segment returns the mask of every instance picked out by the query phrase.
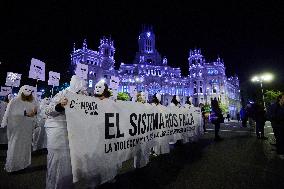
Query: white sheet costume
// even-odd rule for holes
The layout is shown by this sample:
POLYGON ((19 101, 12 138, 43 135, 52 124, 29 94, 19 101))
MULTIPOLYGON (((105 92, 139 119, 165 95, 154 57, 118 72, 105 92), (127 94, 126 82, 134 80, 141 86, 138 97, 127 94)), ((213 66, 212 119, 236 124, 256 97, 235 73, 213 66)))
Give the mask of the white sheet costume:
MULTIPOLYGON (((5 128, 0 128, 0 144, 6 144, 8 143, 7 136, 7 129, 5 128)), ((7 105, 7 103, 3 101, 0 101, 0 123, 2 122, 3 116, 4 116, 7 105)))
POLYGON ((37 126, 34 130, 33 135, 33 151, 46 148, 47 143, 47 139, 46 132, 44 127, 46 119, 47 119, 47 115, 45 113, 45 109, 48 104, 49 104, 50 100, 49 98, 44 98, 46 99, 41 100, 38 111, 37 118, 37 126))
POLYGON ((68 138, 66 118, 65 114, 64 109, 60 104, 61 99, 63 99, 66 93, 69 92, 77 93, 85 89, 86 84, 84 80, 74 75, 71 79, 70 83, 70 87, 60 92, 54 96, 49 105, 46 105, 45 112, 48 116, 45 124, 47 136, 47 147, 48 151, 47 162, 47 169, 46 188, 50 189, 67 188, 72 188, 73 186, 71 162, 70 152, 68 138))
POLYGON ((32 134, 35 124, 35 117, 31 117, 25 116, 25 111, 28 113, 37 108, 37 104, 34 99, 32 102, 24 101, 22 99, 22 92, 25 96, 29 96, 31 93, 31 87, 27 85, 21 87, 18 96, 11 100, 8 105, 4 116, 2 122, 1 127, 7 126, 7 130, 8 146, 6 163, 5 168, 7 172, 11 172, 16 171, 23 169, 27 167, 31 164, 31 154, 32 134))

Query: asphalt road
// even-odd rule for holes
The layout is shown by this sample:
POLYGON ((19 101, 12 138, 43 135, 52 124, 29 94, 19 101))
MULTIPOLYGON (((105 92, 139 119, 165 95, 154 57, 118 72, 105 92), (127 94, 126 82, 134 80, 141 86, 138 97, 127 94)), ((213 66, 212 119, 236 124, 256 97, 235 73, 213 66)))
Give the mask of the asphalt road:
MULTIPOLYGON (((268 140, 262 140, 256 139, 255 134, 248 128, 241 128, 239 123, 234 122, 223 124, 221 131, 221 135, 225 140, 218 142, 214 142, 214 127, 208 126, 209 133, 206 133, 199 141, 176 146, 174 150, 169 154, 151 158, 150 162, 146 167, 138 169, 133 169, 131 161, 125 163, 124 167, 114 183, 107 183, 97 187, 100 189, 128 189, 132 188, 143 189, 158 188, 173 189, 197 188, 204 189, 215 188, 219 189, 223 188, 227 188, 231 189, 236 188, 255 188, 259 189, 266 188, 284 188, 284 161, 276 153, 273 146, 268 143, 273 142, 273 133, 269 122, 266 124, 265 131, 268 140)), ((11 174, 8 174, 3 170, 6 157, 6 146, 1 145, 0 148, 0 188, 6 189, 11 188, 15 189, 19 188, 36 189, 45 188, 46 160, 46 151, 37 152, 32 154, 32 166, 26 170, 11 174)), ((74 188, 84 188, 86 187, 77 182, 74 188)))

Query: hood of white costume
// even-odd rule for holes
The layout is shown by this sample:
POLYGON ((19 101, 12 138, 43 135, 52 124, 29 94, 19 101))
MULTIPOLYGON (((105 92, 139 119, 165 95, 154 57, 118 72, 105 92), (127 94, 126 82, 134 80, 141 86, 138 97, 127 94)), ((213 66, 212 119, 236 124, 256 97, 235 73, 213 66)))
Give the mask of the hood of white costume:
POLYGON ((28 85, 25 85, 21 87, 18 93, 18 97, 21 97, 22 92, 25 96, 28 96, 32 94, 33 90, 33 88, 32 87, 28 85))
POLYGON ((105 89, 105 82, 102 80, 100 80, 95 86, 94 94, 101 95, 102 95, 105 89))
POLYGON ((70 82, 70 86, 69 86, 68 90, 74 93, 79 93, 77 92, 82 91, 86 90, 87 86, 86 88, 86 82, 81 78, 75 75, 73 75, 70 82))

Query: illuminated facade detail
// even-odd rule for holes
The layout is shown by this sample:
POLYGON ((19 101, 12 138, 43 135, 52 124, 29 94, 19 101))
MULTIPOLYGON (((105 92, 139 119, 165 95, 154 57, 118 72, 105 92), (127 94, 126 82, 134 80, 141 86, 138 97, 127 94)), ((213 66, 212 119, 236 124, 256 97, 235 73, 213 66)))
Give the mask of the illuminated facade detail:
POLYGON ((165 105, 170 104, 173 95, 179 95, 183 104, 188 96, 192 96, 193 102, 196 106, 200 103, 210 103, 211 99, 216 98, 228 106, 232 116, 239 110, 240 102, 239 81, 237 76, 228 78, 225 74, 225 69, 224 62, 218 57, 216 61, 208 63, 205 60, 200 49, 190 50, 188 59, 189 67, 189 75, 182 78, 180 68, 175 68, 168 66, 168 60, 164 55, 163 59, 156 48, 155 39, 155 35, 152 28, 143 28, 138 38, 138 51, 132 64, 121 63, 118 70, 114 69, 115 60, 114 59, 115 50, 113 41, 109 38, 103 37, 100 41, 99 50, 95 51, 88 49, 86 39, 83 43, 82 48, 78 49, 74 47, 71 56, 71 64, 74 68, 77 63, 89 64, 89 73, 88 77, 89 85, 89 92, 93 91, 94 84, 103 78, 109 83, 110 76, 114 75, 120 78, 119 92, 129 92, 130 86, 136 86, 138 91, 142 91, 147 90, 151 96, 158 91, 162 94, 162 101, 165 105))

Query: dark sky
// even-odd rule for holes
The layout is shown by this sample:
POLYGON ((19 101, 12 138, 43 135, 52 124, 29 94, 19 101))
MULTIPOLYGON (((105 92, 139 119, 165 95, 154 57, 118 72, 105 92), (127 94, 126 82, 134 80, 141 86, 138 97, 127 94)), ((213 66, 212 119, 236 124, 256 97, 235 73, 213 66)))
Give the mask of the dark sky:
MULTIPOLYGON (((181 67, 185 74, 188 68, 188 57, 189 49, 196 47, 201 49, 208 61, 216 60, 217 55, 224 59, 228 74, 237 73, 244 84, 252 74, 267 71, 276 74, 275 86, 283 86, 284 54, 284 7, 280 1, 253 1, 219 2, 215 1, 207 2, 172 1, 167 0, 161 1, 110 1, 105 0, 85 2, 81 1, 63 1, 50 0, 32 2, 24 1, 0 3, 0 61, 1 85, 4 85, 7 70, 22 73, 24 78, 27 78, 30 61, 33 56, 47 63, 47 70, 57 71, 64 75, 70 62, 70 54, 74 41, 77 47, 81 46, 83 39, 87 37, 88 47, 97 50, 100 37, 111 35, 114 40, 116 51, 115 58, 117 63, 123 62, 131 63, 138 48, 137 39, 142 24, 152 24, 156 35, 156 47, 163 56, 167 56, 169 64, 175 67, 181 67)), ((23 82, 30 82, 25 79, 23 82)))

